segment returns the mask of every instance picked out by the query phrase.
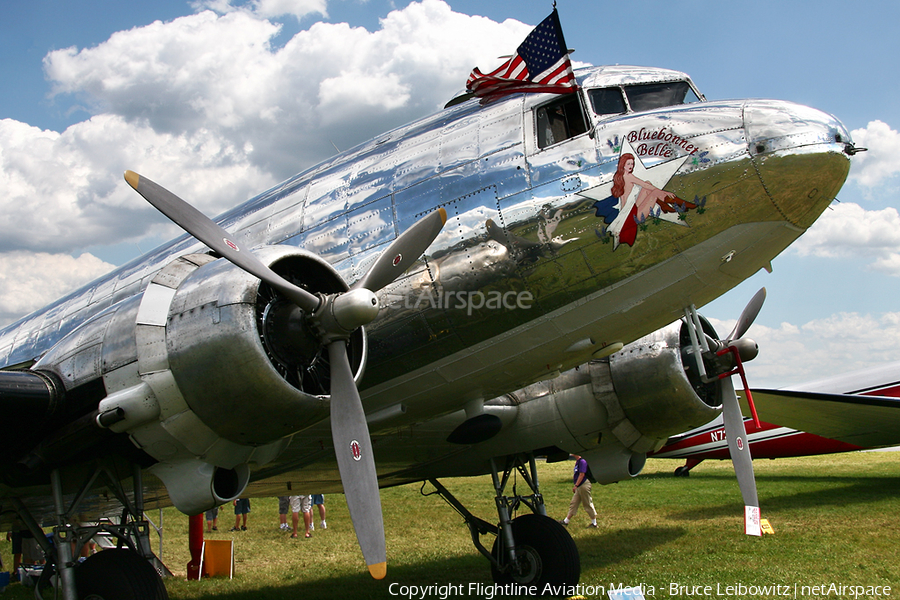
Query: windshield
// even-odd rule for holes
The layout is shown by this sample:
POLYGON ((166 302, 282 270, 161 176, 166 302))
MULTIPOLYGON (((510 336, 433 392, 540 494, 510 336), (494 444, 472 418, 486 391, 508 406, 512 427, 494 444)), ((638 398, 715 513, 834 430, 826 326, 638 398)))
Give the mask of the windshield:
POLYGON ((629 109, 635 112, 645 111, 668 106, 699 102, 700 100, 686 81, 634 85, 621 87, 594 89, 588 91, 592 108, 595 114, 600 116, 626 113, 629 109))
POLYGON ((699 102, 699 100, 686 81, 629 86, 624 88, 631 109, 636 112, 649 110, 669 106, 699 102))
POLYGON ((609 88, 590 90, 589 96, 594 113, 598 115, 622 114, 628 111, 620 88, 615 87, 609 88))

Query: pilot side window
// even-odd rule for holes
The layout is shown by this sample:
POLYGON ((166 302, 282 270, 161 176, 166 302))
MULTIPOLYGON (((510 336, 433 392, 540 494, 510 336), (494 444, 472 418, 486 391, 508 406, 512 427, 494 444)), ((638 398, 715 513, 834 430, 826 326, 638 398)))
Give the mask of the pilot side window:
POLYGON ((544 148, 581 134, 587 132, 587 127, 578 94, 570 94, 554 102, 542 106, 536 109, 536 121, 538 144, 538 148, 544 148))

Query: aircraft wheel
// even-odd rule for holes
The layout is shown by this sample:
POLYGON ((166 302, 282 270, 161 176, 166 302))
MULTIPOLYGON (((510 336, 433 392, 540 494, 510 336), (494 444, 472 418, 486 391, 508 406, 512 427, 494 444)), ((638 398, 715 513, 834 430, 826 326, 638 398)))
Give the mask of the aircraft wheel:
POLYGON ((690 477, 690 469, 684 466, 679 466, 674 472, 674 477, 690 477))
MULTIPOLYGON (((502 585, 513 583, 530 586, 536 586, 538 594, 554 593, 545 586, 576 586, 580 577, 580 559, 578 549, 565 527, 556 521, 546 516, 534 514, 524 514, 512 520, 512 530, 517 549, 517 564, 511 569, 501 572, 492 564, 492 575, 495 583, 502 585)), ((506 554, 502 552, 502 536, 497 536, 491 553, 505 563, 506 554)))
POLYGON ((75 583, 79 600, 168 600, 168 594, 159 575, 149 561, 131 550, 117 549, 110 549, 97 552, 75 568, 75 583))

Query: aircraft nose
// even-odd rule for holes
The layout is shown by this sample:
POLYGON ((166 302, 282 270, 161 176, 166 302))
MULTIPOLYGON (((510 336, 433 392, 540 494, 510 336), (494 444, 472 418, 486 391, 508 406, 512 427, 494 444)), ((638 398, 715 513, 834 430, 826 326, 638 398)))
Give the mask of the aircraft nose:
POLYGON ((850 163, 849 158, 855 151, 850 133, 839 120, 819 110, 790 102, 769 100, 752 100, 745 103, 743 111, 745 135, 754 165, 768 195, 788 221, 804 229, 810 226, 837 194, 849 173, 850 163))

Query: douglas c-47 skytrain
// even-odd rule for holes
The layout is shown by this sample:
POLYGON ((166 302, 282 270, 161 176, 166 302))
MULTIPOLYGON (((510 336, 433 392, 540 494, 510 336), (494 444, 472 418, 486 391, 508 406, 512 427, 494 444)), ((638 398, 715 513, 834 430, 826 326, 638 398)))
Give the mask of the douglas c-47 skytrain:
MULTIPOLYGON (((576 585, 580 574, 578 550, 564 528, 545 514, 534 458, 584 455, 601 484, 632 478, 668 437, 708 422, 724 410, 745 504, 748 532, 757 533, 759 512, 740 411, 727 373, 739 373, 756 346, 742 337, 762 303, 762 293, 753 298, 733 331, 722 339, 696 311, 769 263, 812 224, 838 194, 857 149, 840 121, 815 109, 777 100, 707 101, 684 72, 644 67, 589 67, 571 72, 561 35, 555 64, 535 64, 527 39, 514 58, 489 75, 474 70, 468 93, 431 116, 386 133, 314 166, 211 221, 153 180, 129 171, 125 178, 136 191, 189 232, 0 331, 0 402, 17 425, 5 430, 0 468, 0 514, 7 529, 53 526, 57 542, 44 548, 58 575, 62 598, 119 597, 105 587, 111 579, 131 597, 163 598, 167 594, 153 567, 144 508, 173 505, 190 516, 237 498, 282 496, 292 489, 345 493, 366 564, 374 577, 386 577, 386 553, 378 488, 427 480, 465 516, 477 549, 488 558, 496 583, 576 585), (492 473, 498 517, 491 523, 475 517, 438 479, 492 473), (71 549, 101 530, 121 539, 124 549, 102 551, 74 568, 71 549), (122 523, 77 527, 75 520, 122 513, 122 523), (527 496, 505 488, 511 473, 519 473, 531 489, 527 496), (483 546, 481 537, 494 534, 493 548, 483 546)), ((535 32, 558 28, 555 11, 535 32)), ((164 183, 166 173, 147 174, 164 183)))

